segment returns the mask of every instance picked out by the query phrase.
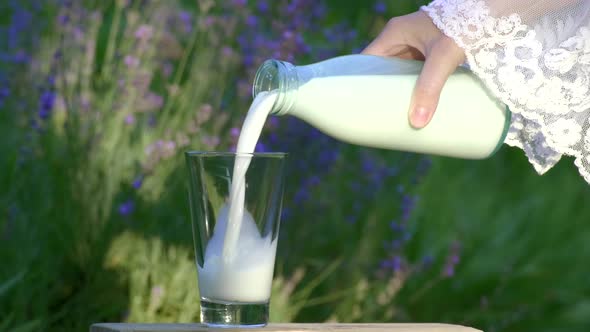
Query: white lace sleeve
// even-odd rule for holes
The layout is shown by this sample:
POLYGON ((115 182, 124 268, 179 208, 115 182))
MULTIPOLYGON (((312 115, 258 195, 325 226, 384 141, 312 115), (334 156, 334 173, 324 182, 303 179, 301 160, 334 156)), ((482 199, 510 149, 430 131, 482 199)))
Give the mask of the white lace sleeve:
POLYGON ((554 166, 563 154, 575 156, 575 163, 586 181, 590 184, 590 0, 435 0, 428 5, 421 7, 431 18, 438 28, 465 50, 468 66, 482 80, 492 93, 509 107, 513 114, 512 124, 505 143, 522 149, 538 173, 542 174, 554 166))

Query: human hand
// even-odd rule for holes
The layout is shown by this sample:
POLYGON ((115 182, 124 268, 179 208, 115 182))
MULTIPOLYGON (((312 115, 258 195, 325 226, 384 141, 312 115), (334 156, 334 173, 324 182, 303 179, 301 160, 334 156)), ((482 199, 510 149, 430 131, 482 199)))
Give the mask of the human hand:
POLYGON ((392 18, 374 41, 360 53, 381 56, 393 56, 406 59, 425 60, 422 71, 416 83, 409 109, 409 120, 411 125, 416 128, 425 127, 431 120, 437 107, 441 91, 447 79, 465 59, 465 55, 462 49, 450 38, 446 36, 434 25, 429 17, 421 10, 408 15, 392 18))

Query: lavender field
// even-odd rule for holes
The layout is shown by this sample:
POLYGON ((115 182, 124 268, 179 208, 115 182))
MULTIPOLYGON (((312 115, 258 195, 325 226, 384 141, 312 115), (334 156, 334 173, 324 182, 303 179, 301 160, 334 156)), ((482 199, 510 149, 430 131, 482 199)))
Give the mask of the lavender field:
MULTIPOLYGON (((184 150, 227 151, 234 149, 251 99, 251 85, 256 69, 265 59, 274 58, 302 64, 360 51, 391 17, 411 12, 428 1, 410 0, 367 1, 305 0, 93 0, 0 0, 0 260, 0 331, 84 331, 95 322, 198 322, 199 298, 187 198, 184 150)), ((289 152, 288 172, 271 307, 272 322, 443 322, 468 325, 487 331, 588 331, 590 320, 590 190, 567 159, 546 175, 537 177, 520 151, 505 147, 489 161, 467 161, 364 148, 338 142, 293 117, 271 117, 256 150, 289 152)))

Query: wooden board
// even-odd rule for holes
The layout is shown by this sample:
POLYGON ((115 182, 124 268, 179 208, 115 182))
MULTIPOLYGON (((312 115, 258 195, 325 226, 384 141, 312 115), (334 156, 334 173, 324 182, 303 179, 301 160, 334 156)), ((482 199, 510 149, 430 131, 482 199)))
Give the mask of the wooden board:
POLYGON ((193 332, 216 331, 230 332, 241 331, 283 332, 301 332, 324 331, 344 331, 367 332, 481 332, 481 331, 468 327, 456 325, 444 324, 413 324, 409 323, 395 324, 270 324, 263 328, 243 328, 239 329, 229 328, 209 328, 200 324, 137 324, 115 323, 103 323, 91 325, 90 332, 193 332))

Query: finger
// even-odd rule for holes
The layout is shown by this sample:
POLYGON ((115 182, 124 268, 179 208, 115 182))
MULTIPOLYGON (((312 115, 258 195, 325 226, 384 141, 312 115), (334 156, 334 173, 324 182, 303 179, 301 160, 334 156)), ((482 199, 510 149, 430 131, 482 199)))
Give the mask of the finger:
POLYGON ((360 53, 379 56, 391 56, 407 52, 408 47, 407 42, 404 36, 405 29, 403 19, 402 17, 397 17, 390 19, 378 36, 360 53))
POLYGON ((432 48, 428 50, 425 63, 418 79, 413 94, 409 114, 409 120, 411 125, 416 128, 422 128, 428 124, 432 118, 438 105, 442 89, 449 76, 453 73, 462 62, 464 58, 464 52, 449 37, 441 37, 441 39, 433 44, 432 48))

